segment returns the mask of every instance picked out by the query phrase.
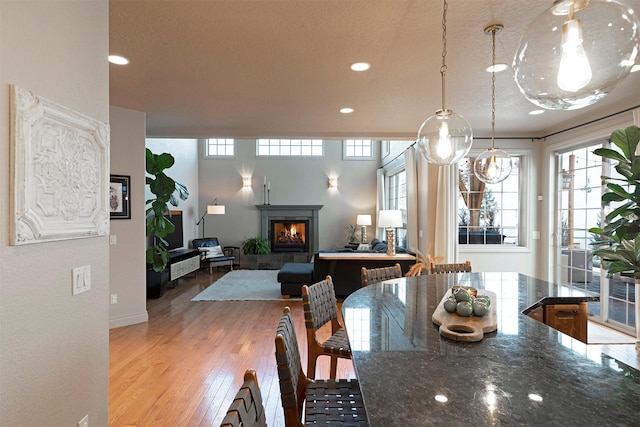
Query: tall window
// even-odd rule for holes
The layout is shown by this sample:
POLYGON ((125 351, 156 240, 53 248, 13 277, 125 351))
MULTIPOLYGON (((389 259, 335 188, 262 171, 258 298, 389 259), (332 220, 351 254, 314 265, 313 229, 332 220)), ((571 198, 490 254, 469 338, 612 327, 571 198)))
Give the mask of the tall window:
POLYGON ((459 185, 460 190, 458 208, 459 244, 494 245, 492 244, 521 245, 520 236, 520 176, 521 157, 512 155, 512 170, 509 176, 501 183, 493 184, 486 184, 476 178, 473 172, 473 158, 465 158, 459 162, 459 185))
POLYGON ((235 154, 235 143, 234 139, 226 138, 210 138, 206 140, 206 156, 211 157, 233 157, 235 154))
POLYGON ((403 227, 397 228, 395 233, 398 247, 407 248, 407 231, 406 227, 407 221, 407 203, 406 180, 406 173, 404 170, 387 177, 387 209, 402 211, 403 227))
POLYGON ((257 156, 308 156, 312 157, 319 156, 323 156, 323 141, 320 139, 257 139, 257 156))

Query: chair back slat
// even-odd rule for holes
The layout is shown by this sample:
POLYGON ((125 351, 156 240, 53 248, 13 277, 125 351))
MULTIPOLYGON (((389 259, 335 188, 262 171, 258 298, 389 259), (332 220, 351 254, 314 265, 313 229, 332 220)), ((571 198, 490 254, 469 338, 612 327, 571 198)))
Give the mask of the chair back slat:
POLYGON ((305 323, 306 328, 316 331, 325 325, 338 317, 334 285, 330 276, 327 276, 327 278, 310 286, 306 285, 302 286, 302 295, 304 311, 305 323))
POLYGON ((302 368, 300 353, 293 322, 289 307, 285 307, 279 323, 277 329, 275 340, 276 352, 275 354, 279 379, 281 400, 285 415, 286 425, 296 425, 301 418, 304 399, 304 390, 306 383, 300 384, 300 381, 305 378, 302 368))
POLYGON ((256 374, 254 370, 247 370, 244 375, 244 382, 236 395, 225 416, 220 427, 266 427, 266 419, 264 409, 262 396, 260 391, 256 374))
POLYGON ((361 277, 362 287, 377 283, 385 280, 402 277, 402 272, 400 264, 398 262, 393 266, 391 266, 369 269, 365 267, 361 267, 361 277))
POLYGON ((450 273, 467 272, 471 272, 472 270, 470 261, 467 261, 463 263, 431 263, 431 273, 434 274, 450 273))

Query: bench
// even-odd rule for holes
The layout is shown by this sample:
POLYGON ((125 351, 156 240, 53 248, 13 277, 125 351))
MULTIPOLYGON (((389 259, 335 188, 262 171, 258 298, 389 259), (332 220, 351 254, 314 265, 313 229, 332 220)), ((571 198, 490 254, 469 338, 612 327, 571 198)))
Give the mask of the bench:
POLYGON ((313 273, 314 269, 314 263, 285 263, 278 272, 277 279, 281 286, 281 293, 286 300, 292 296, 298 297, 301 296, 301 289, 304 284, 309 285, 314 283, 313 273))

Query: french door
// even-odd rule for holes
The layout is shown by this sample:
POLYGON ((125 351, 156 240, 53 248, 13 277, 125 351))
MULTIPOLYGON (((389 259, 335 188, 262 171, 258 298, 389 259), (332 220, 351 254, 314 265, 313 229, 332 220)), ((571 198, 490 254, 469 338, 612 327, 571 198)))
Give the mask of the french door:
POLYGON ((597 257, 593 256, 594 243, 599 237, 588 232, 589 228, 603 225, 604 216, 616 206, 601 206, 601 196, 604 189, 601 176, 616 176, 616 172, 609 162, 602 162, 602 157, 592 154, 594 150, 609 143, 605 141, 574 148, 557 153, 557 161, 558 213, 556 231, 557 240, 556 247, 555 277, 557 282, 573 287, 590 291, 600 295, 600 301, 589 303, 589 313, 593 319, 607 324, 622 331, 633 333, 636 328, 634 283, 633 279, 616 275, 609 277, 597 257))

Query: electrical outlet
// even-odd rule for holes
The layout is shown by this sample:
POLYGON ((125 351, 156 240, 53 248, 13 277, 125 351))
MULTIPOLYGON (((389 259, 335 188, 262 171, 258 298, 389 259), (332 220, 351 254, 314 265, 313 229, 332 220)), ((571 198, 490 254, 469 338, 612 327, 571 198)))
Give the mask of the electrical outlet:
POLYGON ((117 235, 110 235, 109 238, 110 245, 116 245, 117 243, 117 235))
POLYGON ((533 240, 537 240, 540 239, 540 231, 532 231, 532 238, 533 240))
POLYGON ((89 291, 91 288, 91 274, 90 265, 74 268, 72 271, 72 295, 77 295, 81 293, 89 291))
POLYGON ((117 304, 118 300, 118 295, 116 294, 111 294, 110 297, 110 303, 113 304, 117 304))
POLYGON ((78 423, 78 427, 89 427, 89 424, 88 415, 87 413, 78 423))

